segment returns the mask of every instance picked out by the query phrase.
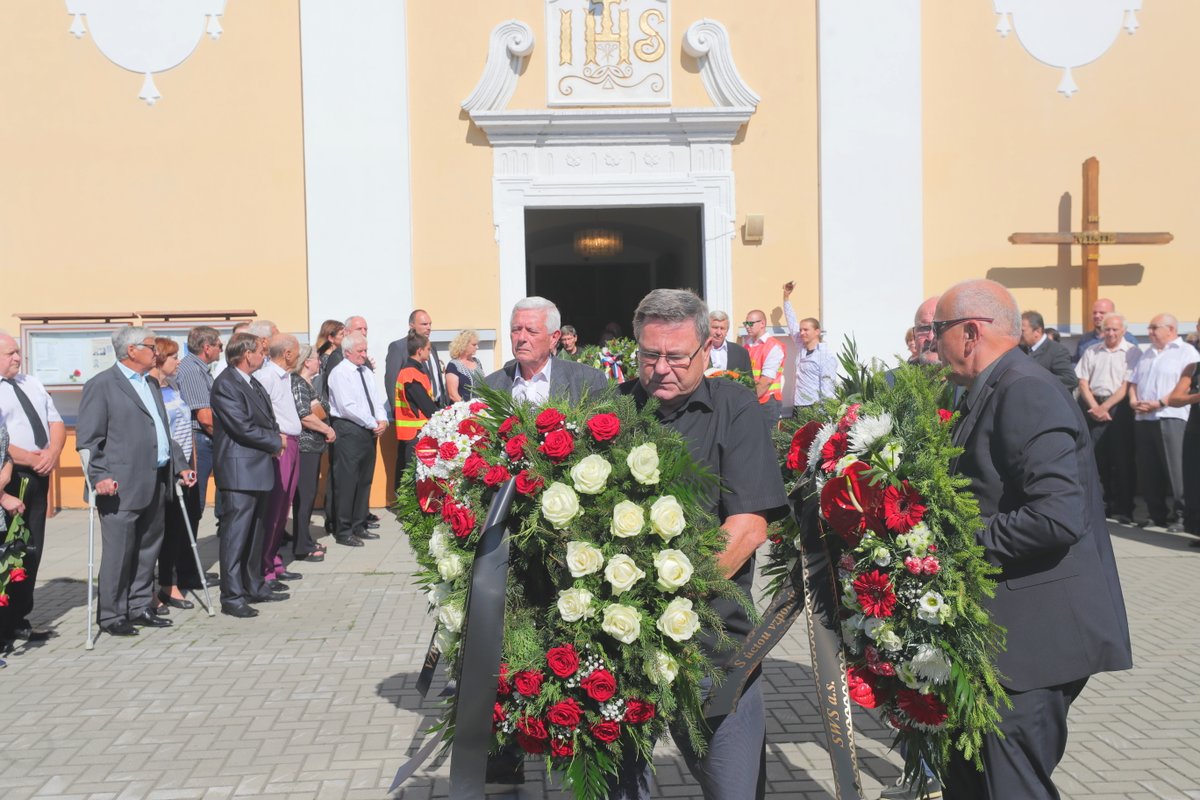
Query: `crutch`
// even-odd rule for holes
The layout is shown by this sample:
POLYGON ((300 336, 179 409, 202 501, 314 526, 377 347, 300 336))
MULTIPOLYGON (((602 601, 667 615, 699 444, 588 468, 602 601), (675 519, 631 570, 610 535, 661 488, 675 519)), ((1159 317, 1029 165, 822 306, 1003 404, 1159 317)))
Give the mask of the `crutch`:
POLYGON ((182 482, 176 481, 175 489, 185 523, 198 574, 202 583, 205 599, 204 604, 209 617, 215 616, 215 611, 212 604, 203 566, 198 551, 197 540, 190 521, 190 516, 184 495, 182 482))
POLYGON ((90 450, 84 449, 79 451, 88 502, 89 518, 88 541, 87 613, 87 628, 85 649, 90 650, 94 649, 93 616, 94 592, 94 538, 96 505, 94 488, 90 480, 89 474, 90 450))

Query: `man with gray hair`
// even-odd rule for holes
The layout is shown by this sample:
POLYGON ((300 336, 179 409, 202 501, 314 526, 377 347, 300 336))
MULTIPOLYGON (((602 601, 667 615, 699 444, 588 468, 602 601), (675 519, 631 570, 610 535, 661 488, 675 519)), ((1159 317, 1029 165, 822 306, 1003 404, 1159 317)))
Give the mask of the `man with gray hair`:
POLYGON ((749 353, 740 344, 726 340, 730 325, 728 315, 723 311, 712 309, 709 313, 710 337, 709 372, 726 370, 749 374, 752 368, 749 353))
POLYGON ((299 352, 297 337, 276 332, 268 341, 268 358, 253 375, 268 394, 279 431, 285 442, 282 453, 273 460, 274 474, 274 486, 268 498, 265 514, 261 566, 264 581, 272 591, 285 591, 288 587, 280 581, 300 579, 300 574, 287 571, 278 552, 282 544, 288 516, 295 494, 298 476, 301 423, 291 389, 290 371, 295 365, 299 352))
POLYGON ((486 383, 494 389, 511 393, 513 398, 534 406, 543 404, 551 398, 566 398, 571 402, 577 402, 586 394, 603 392, 608 386, 607 379, 602 372, 587 365, 553 357, 560 336, 561 316, 555 304, 544 298, 533 296, 520 300, 513 308, 510 323, 510 337, 514 359, 485 378, 486 383))
MULTIPOLYGON (((658 401, 657 419, 682 435, 694 460, 720 479, 701 490, 698 500, 718 519, 728 542, 718 562, 725 575, 737 583, 749 602, 755 569, 755 551, 766 539, 768 523, 786 516, 787 501, 768 425, 755 396, 732 382, 703 376, 711 346, 708 309, 699 297, 687 290, 656 289, 643 298, 632 321, 637 343, 638 377, 620 385, 620 394, 632 395, 640 409, 653 397, 658 401)), ((702 757, 691 749, 687 733, 679 729, 672 734, 706 799, 738 800, 759 796, 760 772, 765 752, 765 716, 761 679, 751 676, 734 712, 709 721, 708 748, 702 757)), ((741 604, 723 597, 713 600, 713 609, 723 617, 725 631, 736 644, 732 649, 721 649, 714 631, 703 630, 700 641, 715 668, 729 669, 752 625, 741 604)), ((611 798, 649 798, 649 770, 646 760, 637 752, 624 752, 618 777, 610 782, 611 798)))
POLYGON ((223 348, 219 332, 211 326, 196 326, 189 331, 187 343, 188 354, 180 361, 176 374, 176 381, 181 397, 191 411, 196 456, 198 500, 188 511, 193 532, 197 530, 197 526, 204 509, 209 480, 212 473, 213 457, 213 422, 211 404, 211 393, 214 380, 211 365, 220 359, 223 348))
POLYGON ((136 635, 138 626, 165 627, 172 623, 156 615, 153 608, 153 577, 164 531, 164 503, 175 474, 188 486, 194 485, 196 477, 178 444, 170 437, 166 411, 158 384, 145 378, 156 362, 155 332, 141 327, 125 326, 114 332, 112 339, 118 363, 84 383, 77 421, 77 450, 90 453, 87 472, 97 498, 96 507, 100 514, 103 546, 98 589, 98 621, 101 629, 115 636, 136 635))

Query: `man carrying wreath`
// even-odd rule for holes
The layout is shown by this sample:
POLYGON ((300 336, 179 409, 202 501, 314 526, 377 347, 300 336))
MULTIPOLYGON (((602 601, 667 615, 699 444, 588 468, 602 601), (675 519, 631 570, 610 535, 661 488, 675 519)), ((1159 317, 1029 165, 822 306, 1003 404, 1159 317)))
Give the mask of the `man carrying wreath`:
MULTIPOLYGON (((755 550, 766 541, 767 524, 787 515, 786 496, 769 431, 754 394, 734 382, 703 377, 711 345, 708 308, 700 298, 688 290, 658 289, 645 296, 634 313, 633 326, 638 345, 638 377, 619 386, 621 394, 632 394, 640 408, 652 397, 659 401, 658 419, 686 439, 691 456, 720 480, 711 484, 700 502, 719 519, 728 542, 719 562, 726 575, 736 582, 749 600, 755 568, 755 550)), ((733 714, 706 721, 710 729, 707 753, 702 757, 691 751, 686 734, 677 733, 673 736, 707 800, 741 800, 763 796, 765 784, 765 718, 761 684, 754 674, 733 714)), ((649 797, 650 771, 646 761, 627 751, 610 797, 626 799, 649 797)), ((749 618, 739 604, 719 598, 712 607, 723 616, 727 635, 739 644, 751 630, 749 618)), ((724 669, 739 649, 718 650, 716 632, 706 631, 701 639, 715 668, 724 669)))

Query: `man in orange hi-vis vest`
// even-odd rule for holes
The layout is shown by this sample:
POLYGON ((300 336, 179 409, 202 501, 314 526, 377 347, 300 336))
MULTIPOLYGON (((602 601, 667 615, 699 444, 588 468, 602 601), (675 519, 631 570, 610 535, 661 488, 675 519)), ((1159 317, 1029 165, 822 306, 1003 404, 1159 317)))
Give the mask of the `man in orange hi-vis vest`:
POLYGON ((756 309, 749 312, 743 322, 746 332, 744 345, 749 353, 759 401, 770 425, 774 426, 779 420, 782 410, 783 366, 785 351, 784 346, 766 332, 766 316, 764 312, 756 309))
POLYGON ((417 434, 439 407, 432 398, 431 380, 423 363, 429 359, 431 345, 428 337, 413 331, 408 334, 408 359, 400 370, 394 387, 396 435, 400 452, 397 462, 398 478, 411 460, 417 434))

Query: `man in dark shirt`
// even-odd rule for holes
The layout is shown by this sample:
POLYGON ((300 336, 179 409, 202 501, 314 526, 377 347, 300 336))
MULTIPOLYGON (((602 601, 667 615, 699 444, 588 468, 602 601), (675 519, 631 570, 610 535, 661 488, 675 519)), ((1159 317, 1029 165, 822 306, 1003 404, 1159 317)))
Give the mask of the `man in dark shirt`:
MULTIPOLYGON (((732 382, 703 377, 710 343, 708 310, 703 301, 689 290, 657 289, 645 297, 636 309, 633 325, 638 344, 639 377, 620 386, 621 393, 633 395, 640 407, 652 396, 659 401, 658 418, 686 438, 691 456, 721 479, 701 501, 717 516, 728 538, 726 548, 719 561, 726 575, 738 583, 749 599, 755 566, 754 552, 766 540, 767 524, 786 515, 786 497, 769 431, 754 394, 732 382)), ((683 733, 673 736, 707 800, 742 800, 763 794, 761 767, 765 750, 765 719, 761 685, 756 676, 750 681, 734 714, 707 721, 711 729, 708 751, 701 757, 691 751, 683 733)), ((611 798, 649 798, 649 770, 644 760, 628 753, 611 798)), ((717 599, 713 608, 723 616, 728 635, 739 643, 750 631, 750 622, 738 603, 717 599)), ((723 669, 738 649, 716 650, 716 636, 710 632, 701 640, 714 666, 723 669)))

